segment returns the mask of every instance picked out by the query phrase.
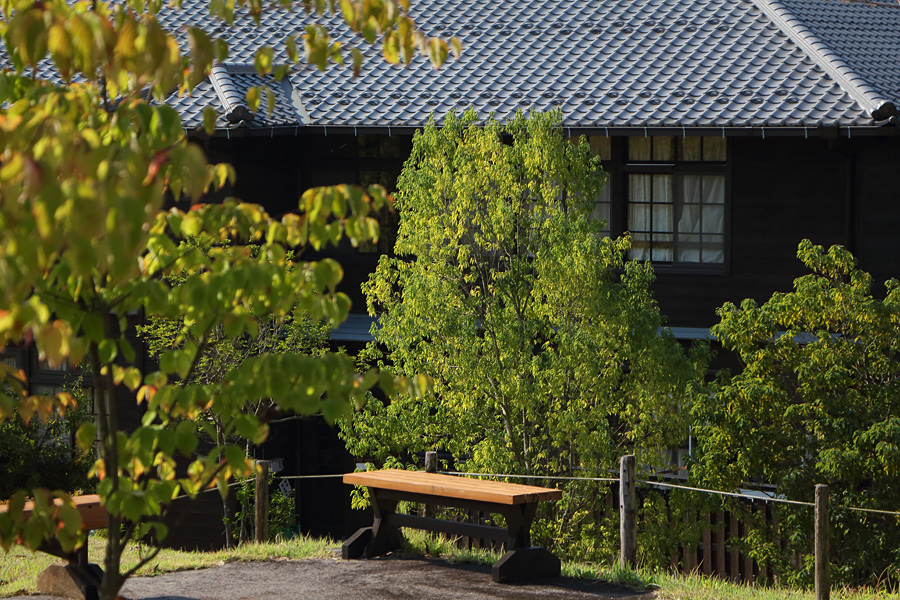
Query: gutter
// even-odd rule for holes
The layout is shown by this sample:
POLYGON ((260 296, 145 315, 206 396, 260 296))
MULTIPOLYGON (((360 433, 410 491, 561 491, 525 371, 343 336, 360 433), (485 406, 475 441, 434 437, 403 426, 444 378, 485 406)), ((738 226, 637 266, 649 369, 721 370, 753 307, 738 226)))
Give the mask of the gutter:
MULTIPOLYGON (((684 137, 688 136, 757 137, 764 139, 771 137, 796 137, 829 139, 880 136, 900 136, 900 127, 890 127, 883 124, 841 126, 835 125, 826 126, 729 126, 723 127, 707 126, 693 127, 671 126, 655 126, 639 127, 588 125, 562 126, 563 131, 571 135, 629 136, 667 136, 684 137)), ((401 135, 411 135, 424 128, 426 124, 399 126, 357 125, 287 125, 258 127, 248 126, 217 129, 212 136, 218 138, 263 137, 313 135, 358 135, 362 134, 401 135)), ((203 129, 186 129, 186 134, 191 138, 208 139, 203 129)), ((891 118, 889 124, 896 125, 897 118, 891 118)))

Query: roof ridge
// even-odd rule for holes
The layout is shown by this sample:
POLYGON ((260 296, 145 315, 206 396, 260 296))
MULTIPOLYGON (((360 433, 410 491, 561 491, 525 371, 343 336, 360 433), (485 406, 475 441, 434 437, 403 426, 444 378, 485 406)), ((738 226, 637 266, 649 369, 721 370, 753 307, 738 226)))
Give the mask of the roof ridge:
POLYGON ((817 35, 780 0, 752 0, 755 5, 767 16, 793 41, 837 82, 839 86, 867 111, 873 120, 880 121, 887 119, 897 114, 896 105, 873 87, 817 35))
POLYGON ((247 106, 244 95, 240 93, 233 81, 229 69, 231 65, 221 63, 212 67, 209 78, 225 110, 225 117, 231 123, 246 122, 252 120, 253 115, 247 106))

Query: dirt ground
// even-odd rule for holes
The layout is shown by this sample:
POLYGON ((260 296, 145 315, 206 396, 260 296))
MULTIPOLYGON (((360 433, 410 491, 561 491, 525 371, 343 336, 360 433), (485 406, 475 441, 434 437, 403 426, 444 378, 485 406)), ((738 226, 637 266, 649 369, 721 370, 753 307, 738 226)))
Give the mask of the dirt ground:
MULTIPOLYGON (((654 594, 617 584, 561 577, 514 584, 496 584, 491 582, 489 566, 457 565, 438 560, 387 557, 373 560, 347 561, 332 559, 230 563, 220 567, 130 579, 123 589, 122 596, 135 600, 270 600, 274 599, 331 600, 392 600, 396 599, 449 600, 609 600, 613 599, 653 600, 654 594)), ((47 596, 27 596, 14 600, 57 600, 47 596)))

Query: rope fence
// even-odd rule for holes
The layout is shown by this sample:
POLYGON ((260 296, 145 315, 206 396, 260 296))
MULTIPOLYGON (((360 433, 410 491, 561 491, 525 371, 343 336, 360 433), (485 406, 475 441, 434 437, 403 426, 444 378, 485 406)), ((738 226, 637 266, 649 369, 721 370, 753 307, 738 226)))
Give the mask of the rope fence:
MULTIPOLYGON (((767 495, 763 492, 758 492, 754 494, 716 490, 675 484, 658 481, 640 480, 635 480, 635 483, 656 487, 662 487, 734 497, 751 500, 757 500, 810 507, 816 507, 814 502, 799 501, 767 495)), ((620 478, 559 476, 548 476, 505 474, 476 473, 453 471, 437 471, 442 474, 461 476, 503 478, 532 480, 559 481, 615 482, 619 482, 620 478)), ((831 506, 832 510, 843 510, 863 512, 900 517, 900 511, 892 511, 859 507, 839 506, 831 506)))
MULTIPOLYGON (((814 502, 798 501, 769 495, 763 492, 725 491, 636 478, 634 455, 622 456, 618 477, 549 476, 449 471, 437 471, 437 453, 427 451, 425 459, 426 472, 465 477, 486 477, 490 478, 570 482, 618 483, 620 532, 620 564, 624 567, 634 568, 636 564, 636 545, 637 527, 636 488, 638 484, 652 488, 665 488, 737 498, 754 502, 777 503, 814 508, 814 531, 816 600, 828 600, 830 592, 830 570, 828 541, 831 510, 844 510, 900 517, 900 511, 885 510, 850 506, 830 506, 828 485, 816 485, 814 502)), ((256 539, 267 539, 267 518, 269 499, 268 481, 270 461, 258 460, 256 475, 256 539)), ((326 479, 342 478, 344 473, 297 475, 277 475, 272 478, 283 480, 326 479)), ((732 566, 737 564, 737 558, 732 558, 732 566)), ((732 528, 738 527, 732 523, 732 528)))
MULTIPOLYGON (((556 481, 619 482, 620 542, 620 565, 632 568, 636 566, 636 538, 637 532, 635 490, 637 484, 651 487, 677 489, 686 491, 739 498, 746 500, 778 503, 814 508, 814 579, 816 600, 830 600, 830 551, 829 546, 830 510, 844 510, 900 517, 900 511, 896 511, 846 506, 830 506, 829 487, 825 485, 815 485, 815 503, 775 497, 760 492, 752 493, 716 490, 658 481, 638 480, 635 476, 635 456, 629 455, 621 458, 619 478, 542 476, 506 474, 470 473, 454 471, 440 471, 445 474, 462 476, 533 480, 556 481)), ((426 456, 426 471, 430 462, 436 464, 436 453, 428 452, 426 456)), ((732 565, 737 563, 732 559, 732 565)))

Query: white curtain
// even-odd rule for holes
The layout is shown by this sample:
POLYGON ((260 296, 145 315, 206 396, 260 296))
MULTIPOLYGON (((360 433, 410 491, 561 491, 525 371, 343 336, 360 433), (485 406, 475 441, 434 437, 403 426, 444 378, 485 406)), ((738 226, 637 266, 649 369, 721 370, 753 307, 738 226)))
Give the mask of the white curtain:
POLYGON ((629 203, 628 228, 632 235, 633 244, 629 255, 630 259, 672 262, 673 222, 672 175, 629 175, 629 203))
POLYGON ((689 175, 682 178, 682 201, 679 207, 677 255, 678 262, 720 264, 724 262, 724 176, 689 175))

